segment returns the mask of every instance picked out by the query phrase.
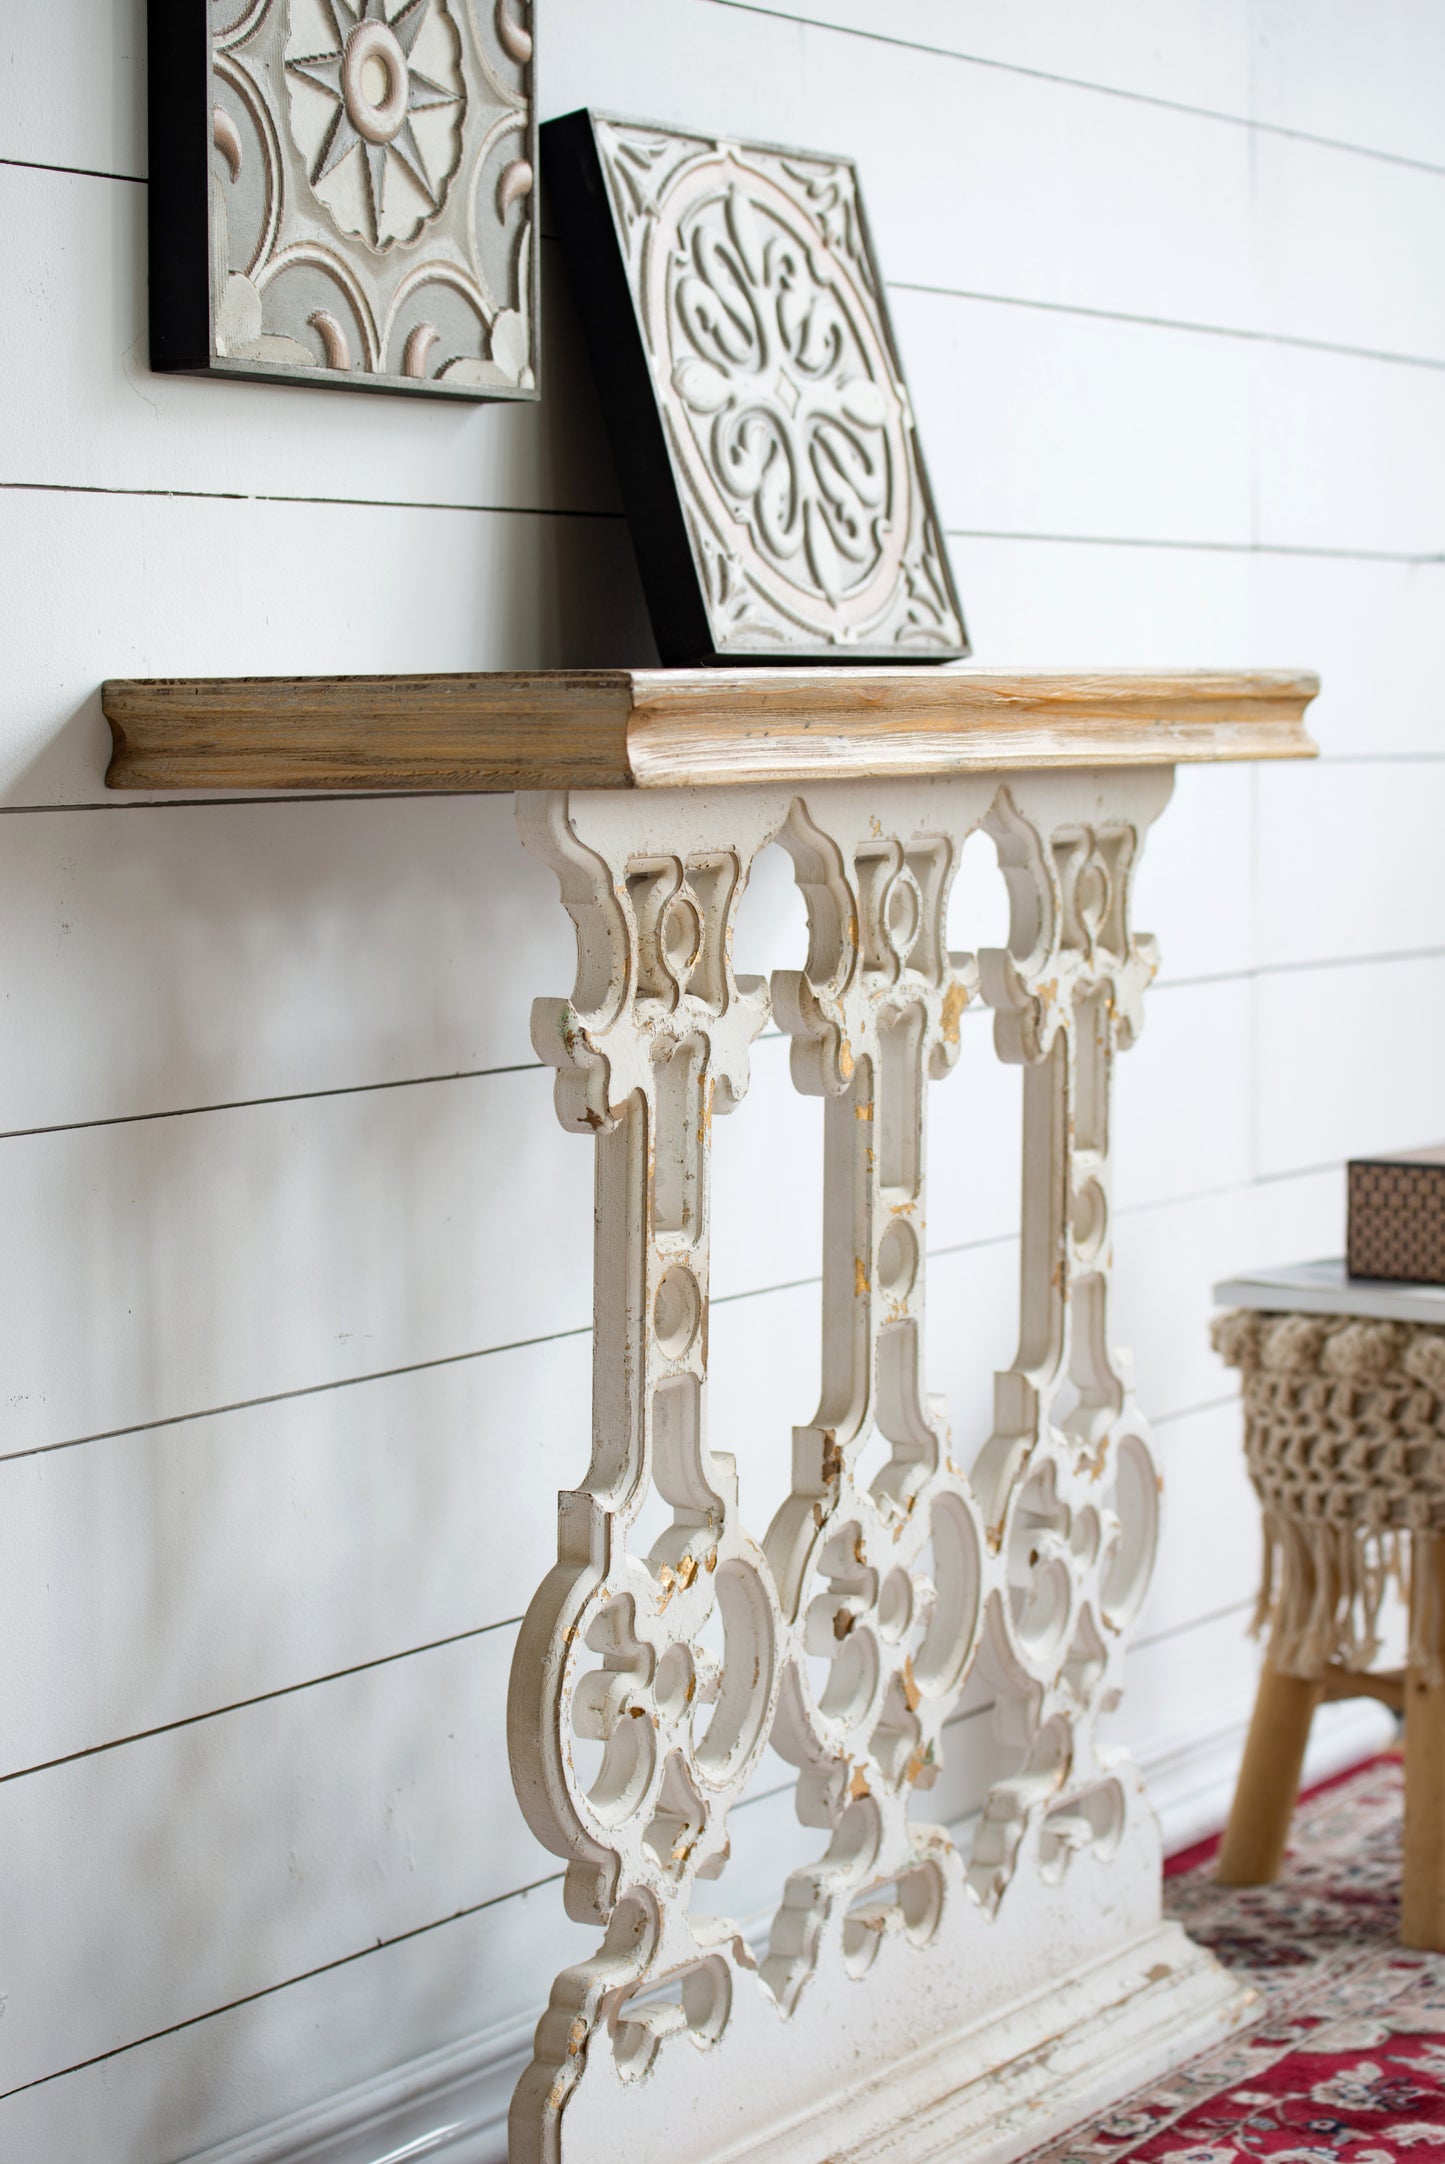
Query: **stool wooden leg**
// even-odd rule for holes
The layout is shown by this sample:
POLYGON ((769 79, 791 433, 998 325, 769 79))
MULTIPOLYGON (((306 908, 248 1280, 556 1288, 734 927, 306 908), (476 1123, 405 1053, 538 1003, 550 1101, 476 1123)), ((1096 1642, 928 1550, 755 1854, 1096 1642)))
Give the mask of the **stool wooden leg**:
MULTIPOLYGON (((1401 1942, 1412 1948, 1445 1952, 1445 1686, 1433 1685, 1414 1667, 1407 1669, 1405 1696, 1405 1802, 1401 1942)), ((1445 1649, 1445 1539, 1419 1535, 1413 1543, 1412 1596, 1418 1617, 1422 1608, 1437 1649, 1445 1649)))
POLYGON ((1240 1774, 1219 1857, 1217 1876, 1222 1884, 1244 1886, 1269 1883, 1276 1877, 1284 1854, 1312 1719, 1322 1694, 1323 1684, 1279 1673, 1267 1660, 1263 1667, 1240 1774))

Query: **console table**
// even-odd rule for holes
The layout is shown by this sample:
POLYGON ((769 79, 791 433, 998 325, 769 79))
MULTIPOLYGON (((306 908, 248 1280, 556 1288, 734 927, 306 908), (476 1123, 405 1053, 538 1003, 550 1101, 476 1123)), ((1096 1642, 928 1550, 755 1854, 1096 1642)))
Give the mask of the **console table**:
POLYGON ((1123 1644, 1149 1582, 1158 1531, 1158 1480, 1146 1426, 1109 1344, 1111 1072, 1138 1031, 1156 949, 1130 922, 1133 874, 1180 762, 1305 757, 1309 676, 1004 676, 971 670, 793 669, 107 684, 116 789, 515 791, 522 842, 552 868, 578 937, 574 989, 536 1002, 532 1030, 565 1127, 592 1139, 596 1166, 593 1455, 579 1489, 560 1496, 557 1562, 532 1599, 513 1666, 508 1742, 517 1794, 537 1837, 565 1861, 568 1911, 599 1928, 594 1956, 558 1976, 510 2117, 512 2164, 604 2164, 685 2154, 697 2164, 870 2164, 1012 2157, 1227 2030, 1249 1997, 1161 1914, 1159 1833, 1127 1756, 1095 1733, 1123 1686, 1123 1644), (740 1517, 734 1461, 709 1445, 706 1419, 711 1123, 746 1096, 750 1045, 771 1016, 791 1037, 794 1084, 823 1101, 822 1402, 791 1438, 792 1494, 766 1532, 740 1517), (992 1008, 997 1054, 1025 1071, 1019 1352, 997 1383, 993 1436, 951 1438, 944 1404, 924 1391, 926 1087, 956 1062, 965 1007, 992 1008), (726 1873, 729 1816, 769 1741, 796 1770, 796 1809, 816 1851, 789 1879, 765 1947, 693 1905, 694 1883, 726 1873), (986 1647, 1010 1764, 962 1847, 910 1806, 935 1777, 949 1711, 986 1647), (788 853, 808 910, 808 952, 768 982, 734 974, 731 928, 756 856, 775 841, 788 853), (949 953, 944 910, 965 840, 980 829, 994 839, 1012 910, 1006 947, 949 953), (631 1532, 651 1496, 666 1524, 646 1548, 631 1532))

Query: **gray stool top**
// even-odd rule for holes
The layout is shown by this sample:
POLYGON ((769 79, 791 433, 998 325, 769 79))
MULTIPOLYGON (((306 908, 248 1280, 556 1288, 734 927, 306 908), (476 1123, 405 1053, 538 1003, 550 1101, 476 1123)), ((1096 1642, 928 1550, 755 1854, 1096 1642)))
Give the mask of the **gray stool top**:
POLYGON ((1445 1287, 1392 1283, 1387 1281, 1349 1278, 1342 1257, 1250 1271, 1218 1283, 1213 1288, 1213 1298, 1221 1307, 1254 1309, 1280 1313, 1335 1314, 1445 1327, 1445 1287))

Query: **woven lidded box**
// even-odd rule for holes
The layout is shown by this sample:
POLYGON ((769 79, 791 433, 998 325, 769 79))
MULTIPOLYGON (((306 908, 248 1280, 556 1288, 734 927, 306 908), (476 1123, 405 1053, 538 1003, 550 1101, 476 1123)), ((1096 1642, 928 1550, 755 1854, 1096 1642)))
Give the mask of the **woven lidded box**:
POLYGON ((1347 1169, 1347 1268, 1350 1276, 1426 1284, 1445 1284, 1445 1144, 1373 1159, 1350 1160, 1347 1169))

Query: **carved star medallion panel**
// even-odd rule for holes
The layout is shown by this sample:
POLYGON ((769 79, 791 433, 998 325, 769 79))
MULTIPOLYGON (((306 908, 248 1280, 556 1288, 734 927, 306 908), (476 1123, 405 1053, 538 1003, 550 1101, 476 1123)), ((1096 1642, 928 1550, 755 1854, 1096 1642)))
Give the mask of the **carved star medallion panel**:
POLYGON ((543 131, 548 176, 613 445, 657 641, 664 664, 801 658, 947 660, 967 653, 967 641, 863 213, 857 175, 849 161, 706 138, 583 112, 550 123, 543 131))
POLYGON ((535 134, 531 0, 210 0, 207 6, 150 0, 151 357, 154 368, 471 398, 536 398, 537 316, 535 134))

